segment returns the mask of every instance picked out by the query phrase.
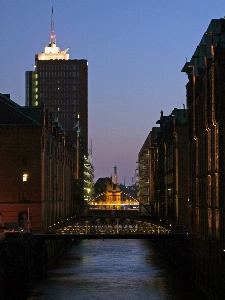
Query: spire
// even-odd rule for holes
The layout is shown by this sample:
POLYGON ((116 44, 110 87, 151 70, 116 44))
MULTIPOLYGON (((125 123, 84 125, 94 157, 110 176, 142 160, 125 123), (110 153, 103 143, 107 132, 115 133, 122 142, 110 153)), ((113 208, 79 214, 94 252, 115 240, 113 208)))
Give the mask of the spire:
POLYGON ((54 32, 54 27, 53 12, 53 5, 52 7, 51 21, 51 25, 50 40, 50 45, 55 44, 56 46, 56 36, 54 32))
POLYGON ((117 178, 118 180, 117 175, 117 168, 115 164, 114 171, 114 184, 117 184, 117 178))

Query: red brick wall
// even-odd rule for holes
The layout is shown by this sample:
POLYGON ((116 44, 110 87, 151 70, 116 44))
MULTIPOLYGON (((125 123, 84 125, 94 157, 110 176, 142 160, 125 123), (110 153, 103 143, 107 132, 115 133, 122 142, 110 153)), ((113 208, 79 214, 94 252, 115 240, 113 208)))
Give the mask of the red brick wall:
POLYGON ((22 201, 24 192, 26 192, 26 199, 29 201, 40 201, 41 192, 40 187, 41 174, 40 173, 41 158, 40 151, 40 127, 26 126, 5 126, 1 128, 1 139, 0 162, 0 202, 17 202, 22 201), (28 173, 28 178, 27 182, 23 182, 23 174, 28 173))
POLYGON ((55 223, 63 221, 73 213, 73 207, 74 203, 73 194, 74 159, 72 151, 67 148, 65 144, 54 136, 42 126, 15 125, 17 126, 0 126, 1 137, 0 160, 0 212, 2 216, 2 223, 14 222, 18 222, 18 213, 30 210, 31 228, 37 230, 49 227, 55 223), (23 173, 28 175, 26 183, 23 180, 23 173), (49 148, 53 149, 52 153, 49 148))

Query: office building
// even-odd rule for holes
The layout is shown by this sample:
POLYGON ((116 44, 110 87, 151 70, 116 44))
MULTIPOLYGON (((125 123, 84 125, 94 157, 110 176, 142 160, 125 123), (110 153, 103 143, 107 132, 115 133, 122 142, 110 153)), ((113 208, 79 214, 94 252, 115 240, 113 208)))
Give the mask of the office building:
POLYGON ((88 62, 84 59, 70 59, 68 52, 69 48, 62 51, 60 49, 56 44, 56 36, 54 32, 53 12, 52 10, 51 28, 50 41, 48 46, 44 47, 44 51, 35 55, 35 62, 34 66, 35 70, 26 72, 26 106, 37 106, 44 102, 45 105, 60 122, 63 127, 70 136, 76 143, 77 140, 77 135, 79 135, 79 143, 82 143, 82 151, 87 154, 88 150, 88 62))

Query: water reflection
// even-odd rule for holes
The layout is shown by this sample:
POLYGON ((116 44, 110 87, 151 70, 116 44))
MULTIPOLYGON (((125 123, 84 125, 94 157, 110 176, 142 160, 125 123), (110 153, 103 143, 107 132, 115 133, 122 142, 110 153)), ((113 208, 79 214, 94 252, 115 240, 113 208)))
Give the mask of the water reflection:
POLYGON ((171 266, 164 262, 162 258, 152 246, 150 242, 146 240, 86 240, 78 242, 71 247, 56 266, 49 274, 49 278, 37 286, 34 293, 28 300, 60 300, 64 299, 68 300, 72 299, 97 300, 125 299, 134 300, 140 299, 153 300, 177 300, 182 299, 186 300, 195 299, 194 295, 190 295, 190 289, 186 289, 178 280, 176 271, 171 268, 171 266))

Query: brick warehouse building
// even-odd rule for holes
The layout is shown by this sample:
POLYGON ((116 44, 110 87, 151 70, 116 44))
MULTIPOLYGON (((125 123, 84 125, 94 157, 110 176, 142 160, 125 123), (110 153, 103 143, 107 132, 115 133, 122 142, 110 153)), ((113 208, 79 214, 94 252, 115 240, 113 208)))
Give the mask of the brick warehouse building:
POLYGON ((73 215, 75 209, 73 195, 75 145, 71 141, 58 122, 55 122, 51 114, 43 105, 39 107, 22 107, 17 104, 4 95, 0 94, 0 132, 1 136, 0 159, 0 209, 2 225, 9 222, 16 222, 22 227, 34 230, 47 229, 52 225, 73 215))
POLYGON ((187 73, 188 77, 188 82, 186 86, 188 123, 189 123, 190 157, 189 193, 190 201, 190 222, 189 226, 193 244, 192 263, 197 270, 194 275, 194 279, 199 282, 208 293, 213 290, 217 290, 220 294, 213 299, 224 299, 225 291, 224 285, 225 271, 225 179, 225 100, 225 19, 213 19, 209 25, 194 53, 190 61, 185 64, 182 71, 187 73))
POLYGON ((169 116, 164 116, 162 110, 160 119, 155 123, 160 124, 160 131, 155 140, 156 144, 154 151, 157 151, 157 173, 158 178, 154 178, 158 183, 158 195, 157 199, 158 203, 156 206, 158 209, 157 214, 159 218, 164 220, 168 223, 180 225, 186 225, 188 221, 188 188, 189 154, 188 127, 186 117, 186 108, 180 109, 174 108, 169 116))
POLYGON ((143 201, 144 197, 146 198, 145 203, 149 201, 151 216, 168 224, 177 225, 186 225, 188 221, 188 179, 189 157, 189 152, 188 129, 186 117, 186 108, 180 109, 175 108, 169 116, 164 116, 162 110, 159 120, 155 123, 160 124, 160 127, 153 127, 139 153, 139 199, 143 201))

